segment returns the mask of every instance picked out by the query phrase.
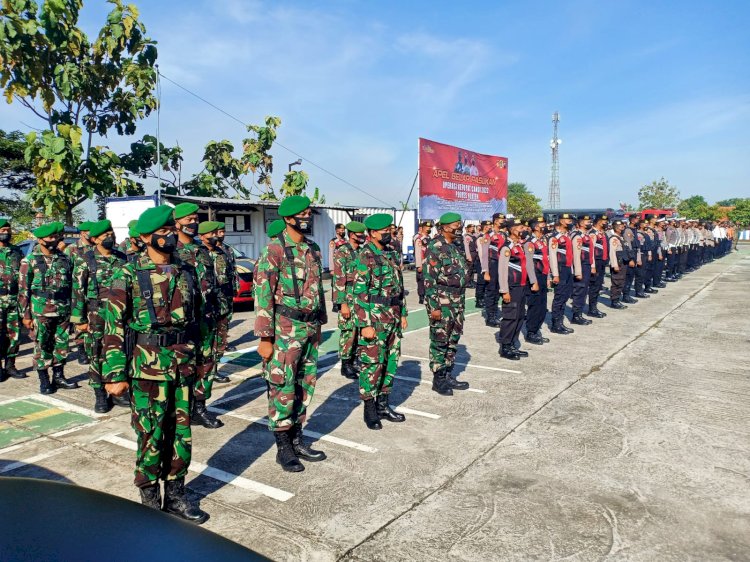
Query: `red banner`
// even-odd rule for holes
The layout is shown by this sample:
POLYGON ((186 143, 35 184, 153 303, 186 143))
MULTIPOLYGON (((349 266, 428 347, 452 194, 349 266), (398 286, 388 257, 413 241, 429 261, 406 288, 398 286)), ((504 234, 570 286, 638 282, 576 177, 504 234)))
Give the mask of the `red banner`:
POLYGON ((477 220, 489 219, 496 212, 506 213, 507 204, 508 158, 481 154, 473 151, 420 138, 419 143, 419 202, 420 218, 427 219, 436 219, 446 212, 452 211, 460 213, 464 220, 477 220))

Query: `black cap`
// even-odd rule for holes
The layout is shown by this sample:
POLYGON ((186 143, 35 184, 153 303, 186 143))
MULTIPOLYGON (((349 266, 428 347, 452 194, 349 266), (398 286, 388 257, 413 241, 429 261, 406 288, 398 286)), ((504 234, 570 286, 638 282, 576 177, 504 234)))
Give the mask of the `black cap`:
POLYGON ((615 219, 612 223, 612 226, 623 225, 625 224, 623 220, 619 219, 615 219))
POLYGON ((346 226, 345 225, 341 223, 337 223, 335 226, 335 229, 346 228, 346 226))
POLYGON ((603 220, 604 221, 608 221, 609 219, 608 215, 604 214, 596 217, 595 221, 599 221, 603 220))
POLYGON ((560 219, 571 219, 575 220, 576 219, 575 215, 567 213, 563 213, 557 218, 560 219))
POLYGON ((420 228, 421 227, 427 226, 432 227, 433 225, 433 221, 431 220, 424 220, 419 223, 420 228))
POLYGON ((587 215, 580 215, 577 220, 580 222, 583 221, 592 220, 591 216, 587 215))
POLYGON ((492 220, 493 222, 499 219, 503 220, 504 218, 505 220, 505 214, 499 213, 494 213, 492 216, 492 220))

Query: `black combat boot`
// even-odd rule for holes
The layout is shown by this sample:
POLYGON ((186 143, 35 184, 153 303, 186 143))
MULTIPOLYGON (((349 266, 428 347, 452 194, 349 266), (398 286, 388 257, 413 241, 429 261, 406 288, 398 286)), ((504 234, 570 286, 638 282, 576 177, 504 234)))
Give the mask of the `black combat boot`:
POLYGON ((110 395, 109 398, 111 402, 115 405, 122 407, 130 407, 130 397, 128 393, 125 393, 119 396, 110 395))
POLYGON ((446 382, 452 389, 457 390, 467 390, 470 386, 468 382, 464 381, 458 381, 453 374, 454 365, 449 366, 451 367, 446 368, 446 382))
POLYGON ((231 382, 231 379, 227 376, 224 375, 217 372, 214 376, 213 382, 215 383, 222 384, 231 382))
POLYGON ((336 303, 334 303, 332 307, 332 311, 333 313, 337 313, 340 312, 340 304, 336 303))
POLYGON ((487 313, 485 323, 487 326, 497 328, 501 326, 500 320, 499 320, 497 310, 488 310, 487 313))
POLYGON ((301 424, 295 424, 289 432, 290 434, 293 449, 298 458, 313 462, 322 461, 326 459, 327 455, 322 451, 311 449, 303 440, 303 432, 301 424))
POLYGON ((162 500, 160 486, 158 482, 148 486, 140 487, 139 490, 142 504, 150 508, 161 510, 162 508, 162 500))
POLYGON ((615 299, 611 299, 611 302, 610 307, 614 309, 626 309, 627 307, 626 305, 622 304, 622 303, 619 298, 613 298, 615 299))
POLYGON ((628 295, 621 297, 621 302, 623 302, 629 304, 635 304, 639 301, 636 299, 629 295, 628 295))
POLYGON ((167 513, 181 518, 196 524, 201 524, 208 520, 209 515, 197 507, 192 505, 188 499, 185 490, 183 479, 165 481, 165 494, 163 511, 167 513))
POLYGON ((205 400, 195 400, 191 416, 191 425, 200 425, 209 429, 214 429, 223 427, 223 423, 207 411, 205 400))
POLYGON ((445 368, 441 368, 433 374, 433 381, 432 390, 443 396, 453 396, 453 389, 447 381, 447 374, 445 368))
POLYGON ((419 298, 418 303, 420 304, 424 304, 424 298, 423 296, 419 296, 419 298))
POLYGON ((341 368, 341 374, 346 378, 352 380, 358 380, 358 373, 355 367, 352 359, 345 360, 347 361, 342 361, 341 368))
POLYGON ((537 332, 527 332, 525 338, 524 338, 526 342, 536 345, 543 345, 545 338, 542 337, 540 332, 536 331, 537 332))
POLYGON ((281 466, 284 471, 291 472, 299 472, 304 471, 304 466, 299 460, 293 448, 291 439, 290 431, 275 431, 274 436, 276 441, 277 449, 276 462, 281 466))
POLYGON ((56 388, 67 389, 75 389, 80 387, 77 382, 68 381, 63 375, 64 365, 56 365, 52 367, 53 376, 52 374, 52 383, 56 388))
POLYGON ((606 313, 600 311, 596 305, 594 306, 589 306, 588 313, 589 316, 596 318, 602 318, 606 317, 606 313))
POLYGON ((94 388, 95 402, 94 411, 98 413, 106 413, 110 411, 112 407, 109 397, 106 391, 103 387, 94 388))
POLYGON ((40 393, 45 395, 52 394, 56 392, 56 387, 51 383, 48 371, 47 369, 43 369, 37 371, 40 383, 40 393))
POLYGON ((662 281, 658 284, 655 286, 661 289, 667 287, 666 283, 662 281))
POLYGON ((646 287, 644 290, 645 293, 651 294, 655 294, 659 292, 658 290, 653 288, 654 287, 646 287))
POLYGON ((388 394, 379 394, 376 399, 376 411, 380 419, 395 422, 403 422, 407 419, 404 415, 396 412, 390 407, 388 394))
POLYGON ((363 415, 366 426, 372 430, 379 430, 383 428, 377 410, 375 399, 368 399, 364 400, 363 409, 363 415))
POLYGON ((18 379, 28 378, 28 375, 18 370, 15 365, 16 359, 15 357, 10 357, 6 359, 5 370, 9 376, 13 378, 18 379))
POLYGON ((498 352, 501 357, 511 360, 520 360, 520 356, 515 349, 512 344, 502 344, 500 349, 498 352))
POLYGON ((514 342, 513 347, 517 355, 518 353, 519 357, 528 357, 529 353, 520 349, 520 343, 516 344, 514 342))
POLYGON ((3 382, 7 380, 8 378, 8 374, 6 370, 1 367, 0 368, 0 382, 3 382))
POLYGON ((553 322, 551 326, 550 331, 557 334, 567 335, 568 334, 574 333, 574 330, 564 325, 564 321, 561 319, 553 322))
POLYGON ((585 318, 583 316, 581 311, 573 312, 573 316, 571 322, 572 324, 583 325, 588 325, 592 324, 592 321, 585 318))
POLYGON ((88 356, 83 345, 79 345, 78 348, 78 363, 81 365, 89 365, 90 361, 88 356))
POLYGON ((645 294, 645 292, 636 292, 635 295, 636 298, 643 299, 649 298, 649 295, 645 294))

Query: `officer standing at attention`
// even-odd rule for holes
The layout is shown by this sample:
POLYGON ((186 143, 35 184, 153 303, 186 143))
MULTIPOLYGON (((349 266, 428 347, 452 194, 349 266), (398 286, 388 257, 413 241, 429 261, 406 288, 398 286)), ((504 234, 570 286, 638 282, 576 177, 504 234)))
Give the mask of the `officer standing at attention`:
POLYGON ((0 222, 0 383, 10 377, 18 379, 27 378, 27 375, 17 370, 15 363, 19 348, 20 336, 20 326, 18 300, 19 287, 18 274, 23 256, 20 249, 11 243, 12 233, 12 227, 9 219, 3 218, 0 222))
MULTIPOLYGON (((328 254, 328 265, 329 273, 332 277, 334 269, 334 255, 336 250, 347 242, 346 237, 346 229, 345 225, 341 223, 337 223, 335 226, 335 236, 329 241, 328 254)), ((340 303, 336 302, 334 295, 333 281, 332 284, 332 292, 333 312, 339 312, 340 307, 340 303)))
POLYGON ((424 220, 419 223, 419 229, 413 240, 415 260, 416 274, 417 290, 419 298, 419 304, 424 304, 425 291, 424 286, 423 267, 424 253, 430 240, 430 232, 433 226, 433 222, 429 220, 424 220))
POLYGON ((34 360, 39 378, 41 394, 53 394, 57 388, 72 389, 79 387, 78 383, 67 381, 64 376, 64 367, 67 359, 69 339, 69 323, 72 287, 72 262, 59 248, 64 228, 61 223, 51 223, 38 227, 33 233, 38 241, 32 252, 21 261, 19 272, 19 311, 24 326, 27 330, 35 332, 33 338, 35 343, 34 360), (53 375, 50 382, 48 370, 51 366, 53 375))
POLYGON ((642 296, 642 280, 639 284, 638 277, 641 270, 637 269, 642 266, 640 240, 638 236, 638 224, 640 219, 637 213, 632 213, 628 219, 629 225, 624 228, 623 237, 628 255, 628 267, 625 281, 623 302, 633 304, 638 301, 630 296, 630 289, 634 284, 637 297, 639 292, 642 296), (639 291, 639 285, 641 286, 639 291))
POLYGON ((538 292, 540 288, 537 282, 533 260, 533 248, 523 243, 525 231, 521 223, 514 219, 509 219, 506 223, 510 235, 499 253, 498 270, 499 289, 502 296, 502 316, 500 330, 500 340, 501 346, 498 352, 505 359, 516 360, 528 356, 528 352, 515 348, 514 343, 520 332, 525 316, 525 305, 527 284, 531 286, 531 292, 538 292))
POLYGON ((466 230, 463 235, 464 253, 467 263, 467 284, 466 288, 475 288, 475 284, 474 275, 475 271, 474 266, 474 260, 478 257, 476 253, 476 245, 475 224, 470 224, 466 226, 466 230))
MULTIPOLYGON (((72 267, 75 267, 80 261, 85 253, 86 253, 94 247, 90 237, 90 228, 96 222, 84 221, 78 225, 79 237, 75 244, 64 247, 63 252, 71 261, 72 267)), ((79 364, 84 365, 88 365, 90 360, 87 354, 87 346, 85 342, 85 334, 76 331, 75 342, 77 346, 77 359, 79 364)))
MULTIPOLYGON (((224 222, 218 221, 219 226, 216 235, 218 240, 217 247, 224 252, 229 265, 229 276, 232 280, 234 291, 233 295, 239 291, 239 279, 237 273, 236 259, 235 252, 232 246, 225 242, 226 232, 226 226, 224 222)), ((229 300, 230 310, 227 321, 230 326, 233 317, 234 299, 229 300)), ((217 373, 215 382, 229 382, 229 378, 217 373)), ((225 345, 225 351, 236 351, 236 347, 228 342, 228 338, 225 345)))
POLYGON ((118 249, 123 253, 127 255, 131 253, 136 250, 136 245, 133 238, 139 238, 130 235, 130 230, 134 228, 137 223, 137 218, 128 222, 127 226, 128 230, 128 237, 124 240, 118 245, 118 249))
POLYGON ((364 402, 364 421, 369 429, 377 430, 382 428, 381 419, 395 422, 405 422, 405 416, 394 411, 389 404, 389 398, 400 355, 401 338, 407 326, 407 309, 404 297, 404 289, 397 265, 387 256, 386 249, 390 241, 390 229, 393 219, 389 214, 380 213, 369 216, 364 223, 369 233, 370 241, 361 248, 356 259, 353 292, 353 311, 355 326, 359 332, 357 351, 361 367, 359 378, 360 396, 364 402))
POLYGON ((658 293, 658 290, 652 288, 654 267, 657 257, 657 250, 655 234, 649 222, 652 218, 651 215, 646 215, 639 225, 639 238, 642 245, 642 254, 643 266, 642 277, 644 288, 643 292, 650 294, 658 293))
POLYGON ((354 365, 357 332, 354 326, 354 319, 352 315, 352 295, 355 273, 354 266, 359 249, 365 242, 365 225, 357 221, 351 221, 345 226, 348 232, 349 240, 346 244, 339 246, 334 253, 334 263, 333 276, 334 302, 340 306, 338 319, 339 335, 339 355, 341 362, 341 374, 347 378, 354 380, 358 379, 358 373, 354 365))
POLYGON ((477 234, 475 243, 476 251, 476 258, 473 263, 476 276, 475 307, 480 308, 486 320, 486 312, 484 308, 484 304, 486 284, 482 270, 483 264, 487 262, 487 255, 488 233, 492 225, 492 220, 482 220, 477 234))
POLYGON ((572 300, 573 315, 571 323, 579 325, 588 325, 593 322, 582 316, 588 292, 592 270, 595 266, 594 257, 594 241, 589 234, 591 227, 591 216, 583 215, 577 218, 577 228, 572 231, 571 238, 575 276, 573 281, 572 300))
POLYGON ((254 332, 260 339, 258 353, 263 361, 263 376, 268 386, 268 420, 277 444, 277 462, 285 471, 299 472, 305 469, 299 458, 314 462, 326 459, 325 453, 310 448, 303 440, 303 428, 307 408, 312 400, 317 379, 318 348, 321 337, 321 326, 328 321, 322 278, 323 271, 319 246, 305 237, 311 232, 312 211, 310 199, 305 196, 290 196, 283 200, 277 211, 286 223, 285 230, 272 238, 259 257, 255 272, 255 296, 256 318, 254 332))
POLYGON ((559 216, 553 232, 549 238, 549 257, 554 293, 551 318, 551 332, 559 334, 569 334, 575 331, 564 325, 565 312, 565 306, 572 293, 574 271, 572 243, 568 234, 573 224, 573 217, 566 213, 559 216))
POLYGON ((666 219, 662 217, 657 220, 655 216, 652 220, 652 227, 654 232, 656 249, 656 260, 654 264, 654 268, 652 280, 652 287, 662 288, 666 288, 666 284, 663 280, 663 276, 666 263, 667 249, 668 248, 665 230, 666 219))
POLYGON ((77 260, 73 270, 72 308, 70 321, 84 337, 84 342, 90 362, 88 371, 89 384, 94 391, 95 399, 94 410, 99 413, 105 413, 111 410, 113 402, 121 406, 129 406, 128 396, 110 397, 105 391, 102 376, 104 324, 104 311, 116 270, 122 267, 127 261, 125 254, 115 249, 115 237, 110 220, 90 223, 89 235, 94 246, 77 260))
POLYGON ((621 302, 627 268, 628 254, 622 234, 625 229, 625 223, 621 220, 617 219, 612 222, 612 227, 609 238, 609 247, 608 251, 611 280, 610 295, 610 306, 614 309, 624 309, 628 307, 621 302))
POLYGON ((137 221, 136 220, 132 226, 129 226, 128 231, 127 248, 124 252, 128 260, 129 261, 133 261, 139 253, 145 250, 145 246, 141 239, 136 227, 137 221))
POLYGON ((606 313, 599 311, 598 306, 598 300, 603 286, 605 275, 605 268, 609 261, 609 243, 605 227, 608 220, 608 215, 599 215, 595 220, 593 227, 589 232, 589 235, 594 244, 594 255, 595 274, 593 269, 588 292, 588 315, 597 318, 601 318, 606 317, 606 313))
POLYGON ((238 289, 238 282, 236 272, 236 262, 232 248, 223 242, 221 234, 225 228, 225 223, 220 221, 213 221, 212 229, 202 233, 199 225, 199 236, 211 256, 214 267, 214 275, 216 282, 218 309, 216 323, 216 338, 214 346, 214 360, 213 383, 230 383, 230 378, 218 372, 218 365, 225 352, 230 348, 228 339, 229 335, 229 329, 233 315, 234 297, 238 289), (207 235, 204 240, 203 234, 207 235))
POLYGON ((527 303, 526 326, 525 342, 540 345, 549 342, 549 339, 542 336, 541 329, 547 314, 547 293, 551 283, 549 278, 550 268, 548 243, 545 236, 546 222, 542 215, 528 222, 531 233, 531 237, 526 240, 525 245, 527 252, 527 257, 533 261, 536 279, 540 289, 534 292, 529 289, 526 293, 527 303))
POLYGON ((430 328, 430 367, 433 374, 433 384, 432 389, 442 395, 452 395, 454 390, 464 390, 470 387, 466 381, 458 382, 452 374, 458 343, 463 332, 465 304, 466 274, 469 266, 461 253, 456 250, 454 242, 461 237, 461 216, 457 213, 450 212, 442 215, 438 221, 442 228, 441 234, 430 242, 425 255, 425 302, 430 328))
POLYGON ((198 524, 208 520, 208 514, 191 504, 186 495, 184 482, 192 457, 192 435, 190 423, 192 392, 196 370, 196 348, 199 343, 197 324, 201 301, 194 268, 180 260, 176 252, 177 240, 172 206, 163 205, 143 211, 136 226, 146 247, 134 262, 129 262, 115 271, 104 313, 104 361, 102 373, 106 391, 113 396, 120 396, 131 389, 132 424, 137 436, 136 463, 134 484, 139 490, 143 504, 198 524), (133 331, 133 348, 126 345, 128 329, 133 331), (164 480, 164 502, 162 507, 160 480, 164 480))
POLYGON ((505 215, 500 213, 496 213, 492 215, 493 225, 492 230, 489 235, 489 242, 487 246, 487 255, 486 262, 482 264, 483 275, 486 282, 484 308, 485 306, 485 325, 492 327, 500 327, 498 304, 500 297, 498 276, 498 266, 499 252, 505 243, 506 238, 504 230, 505 215))

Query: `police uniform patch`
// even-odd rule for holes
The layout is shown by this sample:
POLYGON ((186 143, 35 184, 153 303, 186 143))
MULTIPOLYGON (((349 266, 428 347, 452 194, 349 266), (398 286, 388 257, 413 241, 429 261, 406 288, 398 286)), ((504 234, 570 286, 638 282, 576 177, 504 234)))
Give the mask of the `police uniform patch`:
POLYGON ((510 256, 511 253, 510 250, 506 249, 505 251, 505 255, 506 257, 510 256))
POLYGON ((551 241, 551 245, 554 247, 556 247, 558 244, 557 240, 553 238, 551 241))
POLYGON ((582 240, 579 238, 577 242, 577 247, 580 249, 582 246, 582 240))
POLYGON ((527 249, 530 252, 534 252, 534 250, 533 246, 528 246, 527 249))

